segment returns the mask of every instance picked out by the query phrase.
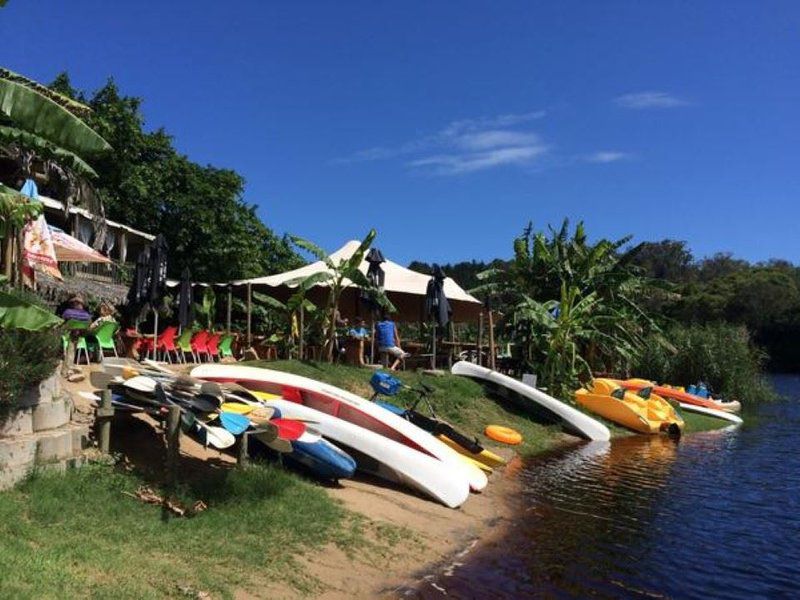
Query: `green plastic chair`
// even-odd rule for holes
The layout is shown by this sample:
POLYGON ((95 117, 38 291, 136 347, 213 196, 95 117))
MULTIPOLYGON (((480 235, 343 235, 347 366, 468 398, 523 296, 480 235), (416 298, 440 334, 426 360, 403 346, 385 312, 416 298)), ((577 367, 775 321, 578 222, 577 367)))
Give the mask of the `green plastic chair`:
MULTIPOLYGON (((63 349, 65 356, 68 349, 71 332, 78 330, 85 330, 89 327, 89 322, 72 319, 66 322, 63 326, 68 331, 62 335, 62 341, 63 349)), ((76 354, 74 358, 75 365, 79 363, 80 353, 83 350, 87 365, 90 361, 89 355, 90 347, 84 333, 75 342, 75 350, 76 354)))
POLYGON ((228 357, 233 357, 232 344, 234 340, 234 336, 229 334, 223 337, 220 341, 218 345, 219 356, 223 358, 228 357))
POLYGON ((118 357, 118 355, 114 338, 115 335, 120 326, 118 322, 114 321, 108 321, 103 323, 92 333, 97 341, 97 348, 101 363, 102 361, 106 350, 113 351, 115 357, 118 357))
POLYGON ((185 328, 180 336, 176 341, 176 344, 180 351, 181 358, 185 364, 187 361, 186 356, 187 354, 192 355, 193 359, 195 359, 191 345, 191 339, 195 331, 193 328, 185 328))

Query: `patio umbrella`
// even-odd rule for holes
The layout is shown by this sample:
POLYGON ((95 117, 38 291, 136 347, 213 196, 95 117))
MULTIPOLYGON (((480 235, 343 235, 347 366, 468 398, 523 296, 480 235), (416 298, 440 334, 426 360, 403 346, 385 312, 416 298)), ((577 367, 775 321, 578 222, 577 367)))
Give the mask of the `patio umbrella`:
POLYGON ((50 226, 50 232, 58 262, 82 262, 111 263, 110 259, 74 237, 69 235, 62 230, 56 227, 50 226))
POLYGON ((191 273, 188 267, 185 267, 181 274, 178 316, 181 328, 186 328, 192 320, 193 293, 191 279, 191 273))
MULTIPOLYGON (((369 265, 366 276, 370 283, 378 289, 382 291, 385 283, 385 272, 380 265, 386 261, 380 250, 376 248, 371 248, 365 258, 369 265)), ((367 307, 372 315, 371 354, 371 362, 374 362, 375 348, 374 323, 375 317, 375 313, 379 307, 371 295, 362 290, 361 300, 367 307)))
POLYGON ((136 261, 133 279, 127 295, 126 306, 126 310, 128 317, 137 321, 137 329, 138 327, 138 317, 146 303, 148 294, 150 274, 150 247, 148 244, 139 254, 136 261))
POLYGON ((437 328, 444 328, 449 322, 452 314, 452 310, 448 300, 444 292, 444 285, 445 275, 439 264, 434 264, 432 276, 428 283, 426 290, 425 303, 425 314, 434 321, 435 325, 432 334, 432 368, 435 368, 436 352, 437 328))

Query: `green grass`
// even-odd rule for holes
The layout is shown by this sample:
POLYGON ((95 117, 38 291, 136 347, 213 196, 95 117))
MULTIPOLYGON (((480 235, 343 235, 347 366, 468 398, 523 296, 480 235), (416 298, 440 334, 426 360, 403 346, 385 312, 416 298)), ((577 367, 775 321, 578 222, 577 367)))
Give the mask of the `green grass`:
POLYGON ((209 508, 191 518, 162 518, 161 507, 144 504, 122 492, 133 492, 142 482, 137 476, 95 464, 63 475, 51 474, 35 476, 17 488, 0 495, 0 598, 61 598, 65 597, 138 598, 180 597, 203 590, 215 597, 231 597, 237 589, 258 593, 268 584, 287 585, 304 594, 323 590, 323 584, 302 571, 295 557, 335 543, 350 554, 357 554, 363 543, 389 547, 380 538, 397 535, 365 518, 347 512, 320 488, 276 467, 258 465, 242 470, 226 470, 196 486, 185 485, 180 494, 187 502, 203 498, 209 508))

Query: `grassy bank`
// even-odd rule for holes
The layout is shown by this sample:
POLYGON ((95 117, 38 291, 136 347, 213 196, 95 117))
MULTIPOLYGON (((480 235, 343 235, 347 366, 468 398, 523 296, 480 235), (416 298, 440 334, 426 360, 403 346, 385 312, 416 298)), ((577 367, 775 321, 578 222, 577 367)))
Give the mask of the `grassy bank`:
POLYGON ((376 551, 376 545, 388 545, 393 533, 343 509, 320 488, 278 468, 258 465, 244 470, 226 470, 182 489, 179 496, 189 505, 201 498, 209 508, 191 518, 164 518, 160 506, 146 505, 124 493, 133 493, 142 482, 137 476, 106 466, 93 465, 61 475, 53 474, 34 477, 15 489, 0 495, 0 598, 100 597, 126 598, 198 597, 198 592, 208 592, 213 598, 230 597, 238 590, 263 595, 268 586, 290 587, 304 594, 320 590, 322 584, 305 574, 295 558, 333 543, 347 552, 376 551))

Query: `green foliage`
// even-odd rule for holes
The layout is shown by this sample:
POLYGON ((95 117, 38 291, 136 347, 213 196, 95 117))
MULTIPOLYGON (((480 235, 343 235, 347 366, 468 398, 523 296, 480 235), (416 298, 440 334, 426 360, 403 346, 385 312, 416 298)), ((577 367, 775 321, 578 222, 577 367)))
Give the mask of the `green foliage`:
POLYGON ((500 324, 506 336, 512 340, 523 367, 539 374, 544 385, 559 397, 568 398, 580 381, 590 378, 592 370, 610 371, 624 368, 641 348, 641 338, 646 331, 658 331, 657 326, 641 307, 640 299, 652 290, 649 281, 640 276, 631 263, 639 248, 624 252, 620 250, 631 239, 601 240, 594 244, 589 243, 582 222, 571 235, 566 219, 558 231, 550 227, 549 234, 534 232, 530 224, 514 242, 514 258, 505 269, 493 269, 478 275, 485 282, 477 289, 499 300, 506 314, 500 324))
POLYGON ((211 287, 204 288, 202 303, 194 303, 194 311, 200 327, 210 331, 214 329, 216 313, 216 295, 211 287))
POLYGON ((0 424, 6 418, 8 411, 16 405, 23 390, 29 386, 37 384, 52 374, 62 356, 61 339, 58 330, 28 331, 17 329, 0 329, 0 401, 0 424))
POLYGON ((325 308, 325 344, 327 360, 332 363, 336 329, 336 317, 342 292, 349 285, 348 281, 360 288, 368 291, 372 297, 383 307, 388 310, 394 309, 387 297, 380 290, 376 289, 359 268, 376 235, 376 231, 371 229, 354 253, 349 257, 335 261, 320 248, 308 240, 295 236, 291 238, 297 246, 307 251, 326 264, 328 270, 315 273, 303 278, 287 282, 288 285, 298 285, 298 290, 295 296, 295 302, 302 298, 315 285, 325 285, 328 290, 328 297, 325 308))
POLYGON ((169 275, 177 278, 185 267, 189 267, 196 281, 227 281, 278 272, 299 266, 303 263, 292 250, 288 240, 277 236, 259 220, 254 207, 243 202, 244 179, 235 171, 195 163, 174 148, 172 137, 163 129, 146 132, 141 108, 143 99, 122 95, 112 79, 88 98, 72 87, 68 76, 61 74, 52 85, 55 90, 86 101, 92 110, 89 121, 114 147, 94 164, 99 175, 98 187, 104 196, 109 217, 142 230, 166 235, 170 250, 169 275))
POLYGON ((666 347, 652 335, 645 340, 644 351, 637 356, 631 367, 636 376, 677 385, 688 385, 703 381, 716 393, 726 398, 738 400, 746 404, 772 399, 776 396, 762 376, 762 366, 767 356, 752 343, 746 327, 720 323, 705 325, 674 325, 666 330, 664 335, 670 342, 671 348, 666 347))
POLYGON ((18 228, 23 226, 27 220, 35 218, 43 211, 43 204, 30 202, 28 198, 18 193, 17 191, 0 184, 0 240, 4 239, 12 229, 18 228))
POLYGON ((0 113, 22 130, 32 133, 67 151, 79 156, 89 157, 97 155, 110 149, 108 142, 85 122, 66 107, 72 103, 68 99, 58 102, 50 95, 46 95, 38 84, 6 69, 0 68, 0 113))

